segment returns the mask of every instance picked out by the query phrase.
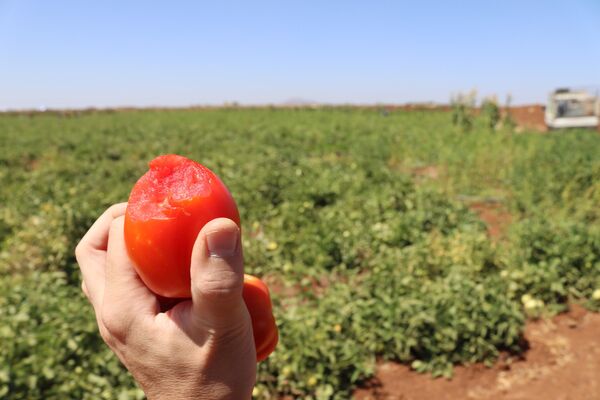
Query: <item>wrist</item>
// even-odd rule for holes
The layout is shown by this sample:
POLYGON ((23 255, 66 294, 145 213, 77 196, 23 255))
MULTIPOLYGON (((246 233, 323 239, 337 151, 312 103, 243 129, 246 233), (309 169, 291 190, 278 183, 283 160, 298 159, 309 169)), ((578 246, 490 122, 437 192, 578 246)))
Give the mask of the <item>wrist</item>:
POLYGON ((219 382, 211 382, 205 379, 191 379, 186 382, 181 375, 177 378, 168 380, 158 379, 144 385, 138 380, 148 400, 242 400, 251 399, 254 381, 252 385, 245 385, 241 384, 236 386, 232 386, 219 382))

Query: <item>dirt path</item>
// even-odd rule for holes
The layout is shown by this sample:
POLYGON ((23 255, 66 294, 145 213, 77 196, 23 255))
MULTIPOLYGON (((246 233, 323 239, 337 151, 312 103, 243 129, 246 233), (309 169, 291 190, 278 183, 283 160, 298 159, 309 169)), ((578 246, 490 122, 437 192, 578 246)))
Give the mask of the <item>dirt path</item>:
POLYGON ((589 400, 600 399, 600 314, 590 313, 575 305, 571 311, 548 320, 532 321, 526 327, 525 336, 531 347, 520 360, 504 360, 499 362, 492 368, 476 365, 457 368, 454 380, 432 379, 427 375, 417 374, 405 366, 386 362, 378 367, 377 378, 372 388, 358 390, 355 395, 356 400, 456 400, 589 400))

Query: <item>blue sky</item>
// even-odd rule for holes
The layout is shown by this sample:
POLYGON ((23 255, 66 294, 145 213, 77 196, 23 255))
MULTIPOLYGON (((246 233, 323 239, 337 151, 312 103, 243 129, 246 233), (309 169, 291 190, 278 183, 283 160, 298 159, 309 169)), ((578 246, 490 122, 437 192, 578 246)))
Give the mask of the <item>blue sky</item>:
POLYGON ((280 1, 276 2, 254 1, 58 1, 0 0, 0 109, 47 107, 84 107, 216 104, 235 100, 243 104, 276 103, 297 99, 334 103, 401 103, 415 101, 447 102, 451 93, 476 88, 481 95, 497 94, 501 100, 510 92, 515 103, 541 102, 556 85, 600 85, 600 0, 540 1, 280 1))

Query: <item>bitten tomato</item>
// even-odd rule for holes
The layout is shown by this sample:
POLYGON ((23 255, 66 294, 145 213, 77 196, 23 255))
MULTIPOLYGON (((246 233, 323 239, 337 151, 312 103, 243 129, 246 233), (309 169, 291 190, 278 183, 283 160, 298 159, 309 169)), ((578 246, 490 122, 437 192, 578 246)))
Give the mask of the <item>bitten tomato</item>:
POLYGON ((235 202, 226 187, 212 171, 196 162, 178 155, 165 155, 156 158, 149 163, 150 169, 137 182, 131 191, 125 217, 125 239, 130 256, 137 266, 137 271, 141 278, 152 291, 162 296, 172 298, 191 298, 190 285, 190 259, 193 246, 199 232, 205 224, 213 219, 221 217, 229 218, 240 226, 240 218, 235 202))
MULTIPOLYGON (((211 220, 221 217, 229 218, 240 226, 240 219, 236 204, 226 187, 214 173, 197 162, 178 155, 164 155, 156 158, 149 163, 150 169, 137 181, 131 192, 125 216, 125 243, 140 277, 149 289, 160 296, 168 298, 191 298, 190 260, 194 243, 202 227, 211 220)), ((245 275, 243 297, 251 317, 258 361, 262 361, 273 351, 279 339, 268 290, 265 284, 256 277, 245 275)))

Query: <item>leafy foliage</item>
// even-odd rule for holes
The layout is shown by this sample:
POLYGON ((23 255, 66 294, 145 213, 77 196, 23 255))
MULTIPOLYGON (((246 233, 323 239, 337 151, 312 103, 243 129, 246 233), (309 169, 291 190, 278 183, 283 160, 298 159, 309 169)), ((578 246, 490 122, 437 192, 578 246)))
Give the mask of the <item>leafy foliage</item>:
POLYGON ((420 111, 379 113, 374 110, 340 109, 237 109, 67 114, 5 115, 0 117, 0 393, 1 398, 143 399, 133 380, 99 338, 91 309, 80 292, 80 276, 72 253, 77 242, 98 215, 111 203, 124 201, 136 178, 145 171, 146 162, 158 154, 174 152, 196 159, 211 168, 229 185, 242 215, 247 272, 275 281, 274 303, 282 340, 276 352, 260 366, 256 398, 276 398, 283 395, 311 399, 347 399, 354 386, 372 376, 377 357, 399 361, 435 376, 451 376, 454 364, 477 362, 493 363, 500 351, 520 352, 524 319, 562 310, 569 301, 577 301, 596 311, 600 306, 600 174, 600 137, 587 131, 559 132, 547 135, 489 135, 485 114, 477 118, 468 108, 454 113, 457 126, 471 129, 470 135, 458 135, 446 113, 420 111), (468 198, 498 198, 512 215, 514 226, 500 240, 491 241, 481 220, 468 208, 468 198), (424 166, 439 171, 429 177, 420 173, 424 166))
POLYGON ((461 93, 451 99, 452 113, 452 123, 464 132, 470 131, 472 129, 474 122, 475 110, 474 110, 476 99, 476 92, 474 91, 467 94, 463 94, 461 93))
POLYGON ((485 124, 489 129, 493 131, 498 127, 501 120, 501 116, 500 109, 497 102, 495 98, 487 98, 483 100, 480 108, 481 112, 481 116, 485 124))

